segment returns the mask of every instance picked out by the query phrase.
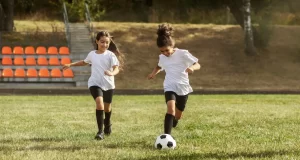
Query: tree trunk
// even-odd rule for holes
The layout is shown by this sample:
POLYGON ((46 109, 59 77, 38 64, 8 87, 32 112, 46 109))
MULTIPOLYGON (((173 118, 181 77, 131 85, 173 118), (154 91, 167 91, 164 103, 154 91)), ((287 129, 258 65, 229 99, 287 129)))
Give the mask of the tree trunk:
POLYGON ((2 30, 5 31, 9 31, 9 32, 13 31, 14 25, 13 21, 14 13, 14 0, 2 0, 3 14, 4 14, 3 17, 3 26, 2 30))
POLYGON ((244 4, 244 25, 245 43, 245 51, 247 55, 255 55, 257 54, 256 50, 254 46, 253 35, 251 21, 251 4, 250 0, 243 0, 244 4))
POLYGON ((3 28, 4 20, 4 16, 3 12, 4 14, 1 2, 0 5, 0 31, 2 31, 4 27, 3 28))

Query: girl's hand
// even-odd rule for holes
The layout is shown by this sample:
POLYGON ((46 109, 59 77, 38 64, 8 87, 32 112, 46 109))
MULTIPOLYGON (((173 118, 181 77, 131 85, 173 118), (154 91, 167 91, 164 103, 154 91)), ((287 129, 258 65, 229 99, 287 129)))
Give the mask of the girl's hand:
POLYGON ((64 64, 63 66, 63 70, 65 70, 71 67, 71 64, 64 64))
POLYGON ((114 76, 112 72, 107 70, 107 71, 104 72, 105 75, 110 76, 114 76))
POLYGON ((150 73, 147 77, 148 80, 156 78, 155 77, 155 75, 151 73, 151 75, 150 73))
POLYGON ((194 70, 193 68, 187 68, 185 71, 190 74, 193 74, 194 70))

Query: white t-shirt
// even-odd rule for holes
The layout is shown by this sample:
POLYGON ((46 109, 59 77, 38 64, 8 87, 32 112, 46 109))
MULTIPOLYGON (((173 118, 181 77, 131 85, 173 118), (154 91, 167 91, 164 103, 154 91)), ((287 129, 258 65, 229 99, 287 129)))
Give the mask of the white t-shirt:
POLYGON ((175 48, 175 52, 172 55, 168 57, 164 55, 163 54, 159 55, 159 61, 158 66, 165 70, 166 74, 164 82, 164 92, 168 91, 172 91, 176 93, 178 95, 187 95, 187 94, 192 92, 193 91, 189 83, 188 73, 184 71, 189 67, 191 66, 199 60, 186 50, 180 49, 175 48))
POLYGON ((106 90, 115 89, 114 76, 108 76, 103 73, 107 70, 113 71, 113 66, 118 66, 119 64, 119 62, 115 54, 112 52, 108 50, 101 54, 97 54, 96 51, 97 50, 94 50, 89 53, 84 61, 86 63, 92 64, 91 65, 91 75, 88 81, 88 87, 95 86, 97 86, 106 91, 106 90))

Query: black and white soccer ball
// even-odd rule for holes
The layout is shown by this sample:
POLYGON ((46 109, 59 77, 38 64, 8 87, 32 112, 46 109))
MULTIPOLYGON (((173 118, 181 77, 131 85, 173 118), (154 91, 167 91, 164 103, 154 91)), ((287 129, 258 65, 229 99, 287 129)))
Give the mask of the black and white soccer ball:
POLYGON ((162 134, 158 136, 155 142, 155 148, 160 149, 174 149, 176 146, 176 142, 172 136, 168 134, 162 134))

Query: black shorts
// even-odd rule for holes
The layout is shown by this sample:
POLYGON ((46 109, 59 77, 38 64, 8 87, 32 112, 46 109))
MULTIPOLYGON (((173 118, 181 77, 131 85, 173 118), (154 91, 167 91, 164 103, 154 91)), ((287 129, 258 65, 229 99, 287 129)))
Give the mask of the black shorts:
POLYGON ((170 100, 175 100, 175 104, 177 109, 181 111, 184 111, 188 98, 188 95, 186 95, 180 96, 175 93, 176 92, 170 91, 166 91, 165 94, 165 99, 166 103, 170 100))
POLYGON ((100 88, 101 87, 95 86, 91 86, 89 89, 91 94, 95 100, 98 96, 103 97, 103 102, 107 103, 111 103, 112 101, 112 100, 114 89, 109 90, 105 91, 100 88))

